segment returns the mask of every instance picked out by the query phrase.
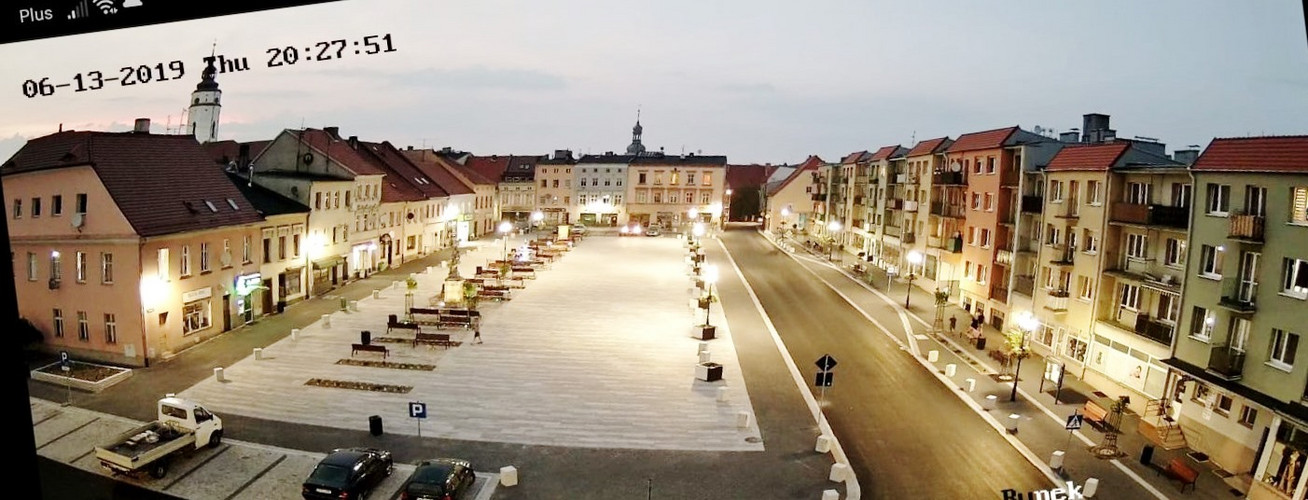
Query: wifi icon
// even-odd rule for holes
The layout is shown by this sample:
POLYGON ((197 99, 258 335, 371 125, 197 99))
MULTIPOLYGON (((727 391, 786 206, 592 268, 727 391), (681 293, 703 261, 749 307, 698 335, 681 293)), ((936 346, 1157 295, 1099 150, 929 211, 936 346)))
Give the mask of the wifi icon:
POLYGON ((95 5, 103 14, 107 15, 116 13, 118 10, 116 4, 114 0, 93 0, 95 5))

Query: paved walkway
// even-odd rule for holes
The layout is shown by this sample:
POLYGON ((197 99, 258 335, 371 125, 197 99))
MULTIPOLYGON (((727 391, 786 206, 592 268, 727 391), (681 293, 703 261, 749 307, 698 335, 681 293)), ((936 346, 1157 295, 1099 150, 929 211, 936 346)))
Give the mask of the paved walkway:
MULTIPOLYGON (((1144 447, 1151 444, 1138 432, 1139 416, 1128 411, 1123 416, 1118 437, 1119 459, 1106 460, 1093 457, 1090 448, 1103 442, 1104 432, 1088 424, 1075 433, 1065 430, 1065 419, 1090 399, 1107 409, 1113 402, 1094 394, 1097 390, 1068 373, 1055 405, 1053 383, 1040 383, 1046 362, 1043 356, 1034 354, 1022 362, 1017 402, 1010 402, 1012 382, 998 380, 1000 365, 961 336, 947 334, 935 335, 930 326, 935 314, 934 299, 930 292, 915 286, 910 291, 912 340, 905 338, 902 329, 891 328, 901 340, 916 342, 919 355, 927 365, 935 369, 942 382, 951 384, 975 403, 978 410, 990 414, 996 424, 1008 428, 1017 414, 1015 440, 1029 450, 1033 459, 1046 465, 1056 450, 1065 451, 1064 468, 1052 472, 1081 486, 1091 477, 1099 480, 1097 498, 1176 498, 1219 499, 1240 498, 1244 495, 1206 463, 1199 463, 1185 455, 1188 449, 1166 450, 1156 447, 1150 465, 1141 464, 1139 458, 1144 447), (1156 468, 1177 457, 1201 473, 1194 489, 1181 494, 1178 483, 1158 474, 1156 468), (993 410, 988 408, 988 395, 995 395, 993 410), (945 371, 950 364, 954 364, 955 375, 949 376, 945 371), (934 350, 938 359, 933 362, 926 360, 934 350), (975 381, 970 391, 968 379, 975 381)), ((805 250, 803 245, 792 241, 788 246, 799 260, 858 302, 890 300, 902 307, 907 283, 897 278, 887 292, 887 275, 873 266, 865 276, 857 277, 849 273, 849 266, 858 259, 850 254, 837 259, 838 267, 831 265, 826 255, 805 250)), ((1002 332, 988 325, 983 328, 989 350, 1003 344, 1002 332)), ((954 303, 946 307, 946 314, 966 319, 968 313, 954 303)))

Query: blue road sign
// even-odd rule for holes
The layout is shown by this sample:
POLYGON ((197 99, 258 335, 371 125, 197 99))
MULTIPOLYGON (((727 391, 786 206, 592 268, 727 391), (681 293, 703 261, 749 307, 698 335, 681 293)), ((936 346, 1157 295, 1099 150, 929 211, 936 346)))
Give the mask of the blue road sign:
POLYGON ((835 358, 828 354, 825 354, 815 362, 818 368, 823 371, 829 371, 834 368, 837 364, 835 358))
POLYGON ((827 371, 820 371, 816 373, 815 382, 815 386, 820 387, 831 387, 833 384, 833 372, 827 371))
POLYGON ((409 416, 412 418, 416 418, 423 419, 427 418, 427 411, 426 404, 422 402, 409 402, 409 416))
POLYGON ((1065 427, 1066 430, 1077 430, 1081 428, 1083 423, 1083 416, 1078 413, 1074 413, 1068 417, 1065 427))

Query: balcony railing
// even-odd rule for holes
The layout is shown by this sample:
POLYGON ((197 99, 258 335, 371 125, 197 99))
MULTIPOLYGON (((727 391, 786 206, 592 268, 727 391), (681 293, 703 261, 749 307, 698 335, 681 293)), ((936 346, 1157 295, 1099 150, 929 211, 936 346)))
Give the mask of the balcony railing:
POLYGON ((1063 313, 1067 311, 1067 306, 1069 295, 1066 290, 1056 290, 1050 292, 1044 307, 1048 310, 1058 313, 1063 313))
POLYGON ((942 202, 932 202, 931 207, 931 214, 939 216, 955 218, 965 218, 965 207, 960 204, 958 205, 954 205, 942 202))
POLYGON ((1041 213, 1043 210, 1044 199, 1040 196, 1021 196, 1021 212, 1028 213, 1041 213))
POLYGON ((1159 205, 1130 204, 1126 203, 1114 203, 1110 209, 1110 221, 1116 222, 1145 225, 1153 225, 1184 229, 1189 226, 1189 207, 1175 207, 1159 205))
POLYGON ((1233 381, 1241 379, 1245 354, 1243 351, 1235 349, 1229 346, 1213 346, 1206 371, 1224 379, 1229 381, 1233 381))
POLYGON ((1234 312, 1243 313, 1251 313, 1256 312, 1256 297, 1258 285, 1256 282, 1249 282, 1239 277, 1233 277, 1222 280, 1222 293, 1219 301, 1219 305, 1234 312))
POLYGON ((919 202, 915 201, 907 200, 903 202, 903 209, 907 211, 917 211, 919 207, 919 202))
POLYGON ((1074 264, 1075 249, 1067 248, 1065 245, 1055 245, 1054 247, 1053 259, 1049 262, 1053 265, 1062 266, 1070 266, 1074 264))
POLYGON ((827 197, 826 193, 813 193, 811 196, 812 201, 821 202, 826 201, 827 197))
POLYGON ((889 236, 899 237, 902 231, 900 227, 886 224, 888 225, 883 226, 883 234, 889 236))
POLYGON ((953 253, 962 253, 963 243, 961 238, 950 238, 945 241, 946 249, 953 253))
POLYGON ((995 286, 990 289, 990 297, 995 300, 1003 302, 1007 302, 1008 298, 1009 290, 1007 289, 995 286))
POLYGON ((1013 291, 1027 296, 1028 297, 1033 297, 1035 277, 1030 275, 1019 275, 1014 277, 1013 291))
POLYGON ((889 198, 886 202, 886 208, 895 210, 902 209, 903 205, 903 200, 898 198, 889 198))
POLYGON ((915 243, 915 237, 916 233, 912 231, 905 231, 901 236, 901 242, 905 244, 911 244, 915 243))
POLYGON ((864 196, 860 195, 857 195, 853 197, 853 203, 856 205, 861 205, 863 204, 864 196))
POLYGON ((1000 214, 998 218, 998 223, 1006 225, 1015 225, 1016 215, 1013 211, 1009 211, 1000 214))
POLYGON ((965 185, 966 181, 963 172, 946 172, 944 173, 937 173, 933 175, 933 185, 965 185))
POLYGON ((1114 261, 1110 256, 1107 272, 1105 273, 1151 284, 1155 287, 1179 293, 1181 278, 1183 271, 1160 264, 1157 260, 1151 259, 1132 258, 1124 255, 1114 261))
POLYGON ((1012 265, 1013 258, 1013 254, 1010 250, 1006 250, 1001 248, 996 251, 995 263, 1002 265, 1008 266, 1012 265))
POLYGON ((927 236, 927 246, 930 248, 935 248, 940 249, 944 248, 944 238, 937 236, 927 236))
POLYGON ((1230 227, 1229 238, 1249 242, 1260 243, 1264 241, 1264 216, 1231 214, 1229 217, 1230 223, 1230 227))
POLYGON ((1146 315, 1140 315, 1137 318, 1134 332, 1142 336, 1168 346, 1171 346, 1174 328, 1172 325, 1155 320, 1146 315))

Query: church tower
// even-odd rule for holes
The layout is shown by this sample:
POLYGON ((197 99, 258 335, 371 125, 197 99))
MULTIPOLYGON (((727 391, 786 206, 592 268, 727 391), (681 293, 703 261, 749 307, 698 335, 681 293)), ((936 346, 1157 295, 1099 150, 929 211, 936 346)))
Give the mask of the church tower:
POLYGON ((204 58, 208 66, 202 71, 202 79, 192 94, 192 101, 188 111, 189 125, 189 132, 201 143, 213 142, 218 140, 218 124, 221 107, 220 102, 221 92, 215 79, 217 71, 215 67, 215 58, 212 56, 204 58))
POLYGON ((638 110, 636 123, 632 130, 633 134, 632 143, 627 147, 626 152, 629 155, 640 155, 644 154, 646 150, 641 141, 641 137, 643 129, 639 120, 639 110, 638 110))

